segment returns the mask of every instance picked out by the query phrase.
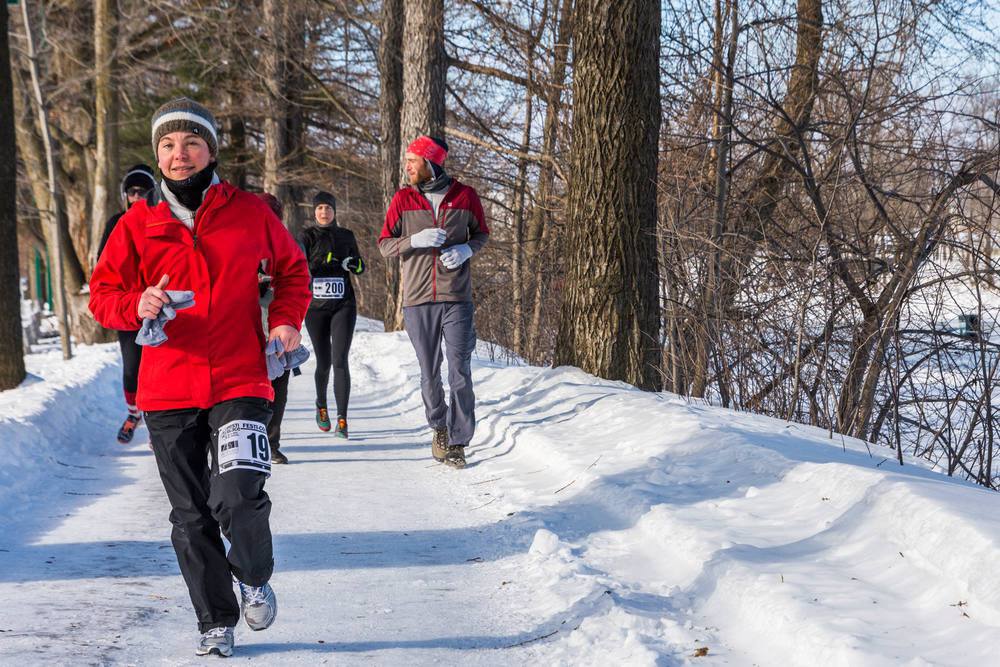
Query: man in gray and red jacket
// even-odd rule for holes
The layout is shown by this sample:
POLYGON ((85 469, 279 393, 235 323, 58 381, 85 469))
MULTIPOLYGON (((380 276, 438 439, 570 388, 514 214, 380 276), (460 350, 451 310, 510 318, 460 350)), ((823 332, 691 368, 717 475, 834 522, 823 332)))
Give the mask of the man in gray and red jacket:
POLYGON ((421 135, 409 145, 405 154, 405 169, 410 185, 398 191, 390 203, 379 241, 379 250, 385 258, 400 257, 404 326, 415 349, 421 370, 421 387, 427 421, 433 430, 432 454, 435 459, 457 468, 465 467, 465 450, 475 431, 475 399, 471 374, 471 356, 476 344, 472 295, 470 258, 486 245, 489 234, 480 201, 474 189, 450 177, 443 168, 449 147, 442 139, 421 135), (445 402, 440 370, 442 359, 441 339, 445 341, 449 367, 450 404, 445 402))

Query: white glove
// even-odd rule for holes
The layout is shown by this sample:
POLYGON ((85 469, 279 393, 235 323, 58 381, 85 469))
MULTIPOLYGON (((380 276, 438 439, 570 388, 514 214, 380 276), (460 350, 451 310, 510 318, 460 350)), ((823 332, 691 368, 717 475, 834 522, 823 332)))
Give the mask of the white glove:
POLYGON ((472 257, 473 253, 472 249, 466 242, 449 248, 442 252, 440 259, 442 264, 449 270, 453 270, 458 268, 469 259, 472 257))
POLYGON ((434 227, 422 230, 410 236, 411 247, 416 248, 440 247, 446 241, 446 233, 443 229, 434 227))

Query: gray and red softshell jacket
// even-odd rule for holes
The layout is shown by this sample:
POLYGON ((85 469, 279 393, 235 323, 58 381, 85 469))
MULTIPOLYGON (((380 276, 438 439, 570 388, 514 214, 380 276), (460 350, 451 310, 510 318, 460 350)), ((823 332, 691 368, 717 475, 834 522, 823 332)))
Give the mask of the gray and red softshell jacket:
POLYGON ((438 260, 443 250, 467 242, 475 255, 488 241, 489 234, 480 200, 473 188, 454 179, 440 205, 436 221, 430 202, 415 187, 407 186, 396 192, 389 206, 378 244, 382 257, 400 257, 404 307, 431 302, 453 302, 472 301, 471 267, 468 261, 455 270, 446 269, 438 260), (439 227, 446 231, 446 242, 439 248, 411 248, 410 236, 429 227, 439 227))

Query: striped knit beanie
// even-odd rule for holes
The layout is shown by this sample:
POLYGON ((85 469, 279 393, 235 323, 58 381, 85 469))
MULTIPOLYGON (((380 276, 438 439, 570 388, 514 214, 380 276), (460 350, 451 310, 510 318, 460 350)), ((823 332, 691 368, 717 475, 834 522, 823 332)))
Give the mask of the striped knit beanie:
POLYGON ((199 136, 205 140, 208 145, 212 155, 216 156, 218 152, 218 143, 215 120, 210 111, 200 104, 188 98, 179 98, 163 104, 154 114, 152 120, 152 142, 155 155, 159 141, 163 136, 175 132, 190 132, 199 136))

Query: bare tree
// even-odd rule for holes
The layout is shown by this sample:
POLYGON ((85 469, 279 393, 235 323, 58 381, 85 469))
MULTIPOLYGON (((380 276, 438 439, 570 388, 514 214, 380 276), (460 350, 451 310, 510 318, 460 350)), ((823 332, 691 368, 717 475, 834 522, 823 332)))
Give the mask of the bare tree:
POLYGON ((70 334, 68 307, 64 278, 64 260, 63 237, 59 222, 60 216, 58 185, 56 177, 55 158, 48 119, 46 104, 41 88, 38 64, 28 6, 28 0, 22 2, 22 17, 26 34, 27 56, 31 78, 34 103, 43 144, 47 175, 49 207, 46 211, 48 222, 45 226, 48 247, 52 250, 51 264, 54 280, 55 302, 64 360, 72 358, 72 346, 70 334))
MULTIPOLYGON (((402 104, 400 112, 400 164, 407 142, 422 134, 442 136, 445 124, 445 80, 447 65, 444 49, 444 0, 416 0, 403 3, 404 20, 402 42, 402 104)), ((389 296, 394 275, 390 272, 387 290, 387 309, 385 323, 386 330, 402 330, 402 314, 401 283, 397 283, 394 295, 389 296), (395 302, 394 312, 390 313, 389 299, 395 302)))
MULTIPOLYGON (((379 113, 381 134, 380 155, 380 168, 383 208, 387 209, 400 183, 401 173, 400 159, 401 153, 401 141, 400 128, 403 99, 403 57, 402 53, 404 0, 383 0, 380 22, 381 30, 378 53, 380 80, 379 113)), ((398 328, 400 301, 400 271, 398 261, 388 261, 385 265, 386 294, 385 305, 382 315, 387 330, 398 328)))
POLYGON ((95 128, 96 140, 91 217, 91 229, 89 266, 93 266, 97 259, 96 255, 107 219, 118 204, 116 181, 118 164, 119 104, 116 76, 116 42, 118 13, 117 0, 94 0, 94 80, 95 128))

